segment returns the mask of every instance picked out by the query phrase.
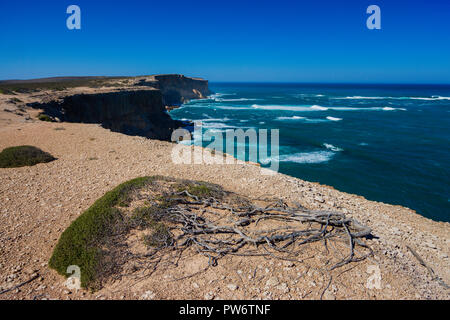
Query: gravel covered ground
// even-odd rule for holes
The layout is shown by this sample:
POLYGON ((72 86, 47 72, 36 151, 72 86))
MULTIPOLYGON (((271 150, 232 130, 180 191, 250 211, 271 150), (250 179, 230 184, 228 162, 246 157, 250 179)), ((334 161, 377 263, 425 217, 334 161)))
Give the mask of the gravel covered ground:
POLYGON ((406 208, 366 200, 362 197, 341 192, 329 187, 279 174, 268 176, 262 175, 258 166, 241 162, 233 165, 174 165, 171 159, 173 144, 159 141, 113 133, 96 125, 85 124, 51 123, 29 120, 7 111, 0 114, 0 149, 20 145, 32 145, 52 154, 57 160, 49 163, 28 167, 0 170, 0 293, 33 278, 29 283, 0 295, 1 299, 222 299, 343 299, 449 299, 449 291, 441 282, 450 283, 449 257, 450 237, 450 224, 429 220, 406 208), (321 273, 314 263, 294 263, 252 258, 229 257, 220 261, 219 266, 186 280, 173 281, 175 272, 199 270, 207 264, 207 259, 195 255, 185 261, 174 271, 159 270, 152 277, 136 282, 126 277, 108 284, 99 292, 69 291, 64 284, 65 279, 47 267, 47 262, 62 232, 99 197, 121 183, 137 176, 160 175, 218 183, 226 189, 251 198, 277 197, 290 202, 297 202, 310 209, 330 209, 346 213, 372 228, 374 237, 366 242, 374 251, 374 256, 362 262, 350 264, 331 273, 333 280, 329 282, 329 274, 321 273), (427 270, 406 247, 412 247, 441 280, 433 279, 427 270), (380 288, 367 288, 376 268, 381 276, 380 288))

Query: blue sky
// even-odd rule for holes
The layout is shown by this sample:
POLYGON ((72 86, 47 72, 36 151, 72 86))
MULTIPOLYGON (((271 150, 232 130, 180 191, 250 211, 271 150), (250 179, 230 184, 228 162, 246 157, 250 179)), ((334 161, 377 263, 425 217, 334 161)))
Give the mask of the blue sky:
POLYGON ((206 78, 213 81, 360 82, 409 83, 450 83, 450 0, 409 1, 403 0, 278 1, 254 0, 199 1, 195 0, 175 1, 133 1, 95 0, 43 1, 0 1, 0 79, 23 79, 41 77, 77 75, 136 75, 162 73, 179 73, 206 78), (76 3, 81 9, 82 30, 67 30, 66 25, 66 7, 76 3), (366 25, 366 8, 374 3, 381 8, 381 30, 367 30, 366 25))

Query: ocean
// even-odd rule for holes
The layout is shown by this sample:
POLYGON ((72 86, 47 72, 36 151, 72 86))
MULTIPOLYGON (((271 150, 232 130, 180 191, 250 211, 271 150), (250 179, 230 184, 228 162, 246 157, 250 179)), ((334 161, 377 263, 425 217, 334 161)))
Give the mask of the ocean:
POLYGON ((225 130, 237 128, 248 129, 279 129, 279 172, 306 180, 329 185, 341 191, 361 195, 368 199, 408 207, 430 219, 450 222, 450 86, 440 85, 350 85, 258 83, 210 83, 210 89, 215 93, 207 99, 191 101, 169 112, 174 119, 201 120, 204 129, 225 130))

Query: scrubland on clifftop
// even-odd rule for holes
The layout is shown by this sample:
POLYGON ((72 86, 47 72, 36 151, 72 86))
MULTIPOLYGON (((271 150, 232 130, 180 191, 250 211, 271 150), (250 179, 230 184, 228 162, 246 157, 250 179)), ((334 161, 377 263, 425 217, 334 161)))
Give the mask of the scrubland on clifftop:
MULTIPOLYGON (((172 143, 112 131, 94 123, 49 122, 37 120, 40 109, 31 107, 28 103, 43 103, 54 100, 55 90, 28 93, 0 94, 0 149, 24 145, 34 146, 51 154, 57 160, 18 168, 0 168, 0 298, 5 299, 448 299, 450 278, 449 266, 450 224, 424 218, 407 208, 367 200, 359 196, 341 192, 330 187, 277 173, 269 176, 261 175, 260 166, 236 160, 234 164, 174 164, 171 159, 172 143), (331 269, 336 263, 346 258, 349 248, 346 243, 318 242, 305 244, 301 253, 296 259, 275 259, 270 255, 245 256, 229 254, 217 260, 217 264, 211 265, 211 258, 192 247, 177 256, 161 260, 157 268, 149 256, 159 242, 151 239, 149 229, 135 228, 119 241, 128 254, 118 273, 111 273, 95 291, 69 289, 65 284, 65 278, 50 267, 48 263, 64 232, 103 196, 121 184, 137 177, 162 176, 219 185, 222 190, 261 207, 276 204, 308 210, 338 212, 371 229, 370 237, 363 238, 364 243, 373 253, 362 260, 348 263, 339 268, 331 269)), ((137 213, 136 208, 150 206, 146 202, 150 196, 159 206, 162 202, 152 190, 134 193, 124 212, 137 213)), ((72 94, 101 93, 113 89, 104 88, 64 88, 72 94)), ((224 218, 224 224, 229 217, 226 210, 214 212, 213 208, 204 208, 208 220, 224 218)), ((208 193, 208 188, 199 189, 200 195, 187 187, 182 190, 198 197, 208 193)), ((368 251, 365 247, 355 246, 355 257, 365 256, 368 251)), ((180 195, 182 199, 195 202, 195 198, 180 195)), ((282 253, 269 251, 273 255, 282 253)))

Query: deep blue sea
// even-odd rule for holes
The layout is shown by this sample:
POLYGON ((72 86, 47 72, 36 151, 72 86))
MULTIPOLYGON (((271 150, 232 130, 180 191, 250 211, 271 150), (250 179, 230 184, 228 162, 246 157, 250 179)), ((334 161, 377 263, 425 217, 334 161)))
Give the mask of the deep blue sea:
POLYGON ((235 128, 280 129, 280 172, 306 180, 333 186, 339 190, 364 196, 368 199, 406 206, 429 218, 440 221, 450 221, 450 86, 389 85, 261 84, 239 83, 210 83, 210 89, 215 93, 207 99, 191 101, 170 112, 175 119, 202 120, 204 129, 226 130, 235 128))

